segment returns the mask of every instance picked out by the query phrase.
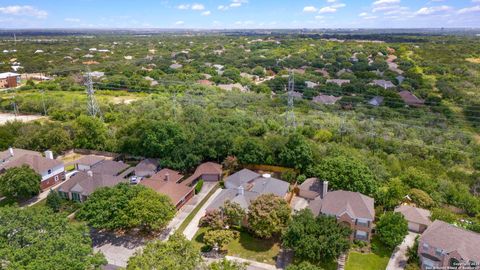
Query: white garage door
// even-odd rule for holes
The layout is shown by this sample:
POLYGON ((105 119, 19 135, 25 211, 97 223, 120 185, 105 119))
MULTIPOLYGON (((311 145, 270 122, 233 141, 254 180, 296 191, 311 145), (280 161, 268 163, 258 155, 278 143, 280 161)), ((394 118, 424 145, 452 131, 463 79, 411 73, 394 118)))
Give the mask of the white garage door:
POLYGON ((420 224, 409 222, 408 225, 408 229, 411 231, 415 232, 419 232, 420 230, 420 224))

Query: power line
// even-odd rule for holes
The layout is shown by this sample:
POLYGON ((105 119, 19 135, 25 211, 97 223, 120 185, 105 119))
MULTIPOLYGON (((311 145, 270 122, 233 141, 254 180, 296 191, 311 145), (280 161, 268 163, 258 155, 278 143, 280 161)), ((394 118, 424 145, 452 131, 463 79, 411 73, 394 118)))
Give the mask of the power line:
POLYGON ((296 120, 294 110, 294 96, 295 88, 294 77, 294 73, 290 72, 288 84, 288 99, 287 103, 286 122, 286 130, 291 129, 296 129, 296 120))
POLYGON ((98 117, 102 119, 102 117, 100 109, 95 97, 94 92, 93 83, 90 70, 88 68, 87 72, 86 77, 85 87, 86 85, 87 101, 87 109, 90 116, 94 117, 98 117))

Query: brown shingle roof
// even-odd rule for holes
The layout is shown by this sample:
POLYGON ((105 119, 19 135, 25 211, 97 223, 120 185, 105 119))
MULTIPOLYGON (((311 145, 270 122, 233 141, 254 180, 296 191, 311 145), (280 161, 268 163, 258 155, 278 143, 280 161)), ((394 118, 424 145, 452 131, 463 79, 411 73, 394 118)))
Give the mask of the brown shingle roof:
POLYGON ((126 180, 122 178, 111 175, 104 175, 95 173, 91 176, 86 172, 80 171, 74 175, 67 181, 60 186, 58 190, 65 192, 77 192, 87 197, 97 189, 103 187, 111 187, 116 185, 122 182, 126 182, 126 180))
POLYGON ((456 251, 460 254, 463 259, 467 261, 471 261, 480 262, 480 234, 460 228, 442 221, 436 220, 428 227, 420 238, 421 243, 425 243, 434 248, 439 248, 443 250, 447 253, 450 253, 456 251))
POLYGON ((94 173, 101 174, 105 174, 114 176, 118 175, 129 167, 129 165, 122 162, 119 162, 110 160, 106 160, 99 163, 98 163, 91 168, 91 171, 94 173))
POLYGON ((193 175, 187 178, 185 181, 186 184, 190 185, 190 183, 201 177, 203 175, 219 175, 223 174, 222 165, 212 162, 205 162, 197 167, 193 175))
POLYGON ((178 205, 179 202, 191 192, 193 191, 194 187, 189 187, 181 183, 179 184, 173 181, 166 181, 162 179, 156 179, 148 178, 150 179, 145 179, 140 182, 140 184, 150 188, 154 190, 158 193, 163 194, 169 197, 174 205, 178 205))
POLYGON ((35 171, 40 174, 44 173, 51 169, 55 168, 55 167, 63 165, 63 163, 59 161, 54 159, 50 159, 40 156, 28 154, 25 154, 19 157, 16 157, 0 165, 0 169, 7 169, 15 167, 19 167, 23 165, 27 165, 35 171))
POLYGON ((12 148, 14 154, 13 156, 10 154, 10 150, 8 149, 4 151, 0 152, 0 160, 6 160, 12 157, 19 157, 24 155, 27 154, 31 155, 42 156, 41 153, 34 151, 16 148, 12 148))
POLYGON ((373 220, 375 216, 374 206, 374 202, 373 198, 367 196, 357 192, 344 191, 340 190, 341 191, 336 191, 328 192, 323 199, 317 198, 309 204, 309 207, 316 216, 320 213, 330 215, 334 215, 338 216, 346 212, 353 218, 360 218, 373 220))
POLYGON ((310 178, 305 180, 302 184, 298 186, 299 190, 299 196, 307 199, 312 200, 319 196, 320 196, 323 191, 323 182, 321 181, 317 178, 310 178))
POLYGON ((161 170, 151 177, 150 179, 155 180, 165 181, 168 176, 168 182, 178 183, 184 176, 177 171, 166 168, 161 170))
POLYGON ((75 162, 76 164, 80 164, 90 166, 92 166, 106 159, 105 158, 105 157, 94 155, 86 155, 88 156, 84 156, 75 162))
POLYGON ((397 207, 394 211, 402 214, 408 222, 411 222, 428 226, 432 223, 430 220, 430 211, 427 210, 406 205, 402 205, 398 207, 397 207))
POLYGON ((412 93, 408 91, 402 91, 398 93, 402 99, 407 105, 416 107, 424 105, 425 102, 417 97, 412 93))

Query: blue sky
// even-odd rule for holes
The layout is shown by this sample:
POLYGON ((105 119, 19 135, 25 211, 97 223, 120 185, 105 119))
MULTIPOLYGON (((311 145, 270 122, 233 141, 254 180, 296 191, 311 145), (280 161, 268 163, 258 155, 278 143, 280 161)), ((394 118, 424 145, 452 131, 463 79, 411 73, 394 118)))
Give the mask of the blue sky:
POLYGON ((70 0, 0 0, 0 28, 214 28, 218 29, 229 28, 408 28, 431 27, 480 27, 480 0, 193 0, 70 0))

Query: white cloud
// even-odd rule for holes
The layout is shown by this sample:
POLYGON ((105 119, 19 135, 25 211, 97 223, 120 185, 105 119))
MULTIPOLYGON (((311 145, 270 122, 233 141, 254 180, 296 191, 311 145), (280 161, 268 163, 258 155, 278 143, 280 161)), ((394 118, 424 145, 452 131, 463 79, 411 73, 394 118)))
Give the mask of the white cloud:
POLYGON ((458 14, 472 13, 476 12, 480 12, 480 5, 475 6, 466 8, 465 8, 458 10, 458 14))
POLYGON ((207 16, 211 15, 211 11, 204 11, 204 13, 203 11, 201 15, 203 16, 207 16))
POLYGON ((184 10, 186 10, 190 8, 190 5, 188 4, 181 4, 177 6, 177 9, 184 10))
POLYGON ((364 13, 361 13, 357 16, 364 17, 368 16, 368 13, 366 12, 362 12, 364 13))
POLYGON ((179 26, 180 25, 184 25, 184 21, 178 21, 174 23, 176 24, 175 25, 179 26))
POLYGON ((327 0, 327 3, 334 3, 338 0, 327 0))
POLYGON ((316 12, 317 12, 317 8, 313 6, 306 6, 303 8, 303 12, 309 13, 316 12))
POLYGON ((337 9, 329 6, 325 7, 324 7, 319 10, 320 15, 321 14, 326 13, 334 13, 338 10, 337 9))
POLYGON ((11 15, 24 16, 28 16, 35 17, 40 19, 44 19, 48 16, 48 12, 36 8, 32 6, 26 5, 22 6, 16 5, 12 5, 14 6, 10 6, 0 7, 0 13, 3 14, 11 15))
POLYGON ((443 12, 448 11, 452 9, 450 6, 442 5, 442 6, 424 7, 418 10, 415 14, 418 15, 431 15, 443 12))
POLYGON ((67 22, 72 22, 76 23, 80 22, 80 19, 76 18, 65 18, 64 20, 67 22))
POLYGON ((376 1, 372 4, 375 6, 387 5, 392 4, 397 4, 401 2, 400 0, 379 0, 377 1, 376 1))
POLYGON ((199 4, 195 3, 196 4, 192 4, 191 8, 192 10, 196 10, 201 11, 199 10, 204 10, 205 8, 203 4, 199 4))

